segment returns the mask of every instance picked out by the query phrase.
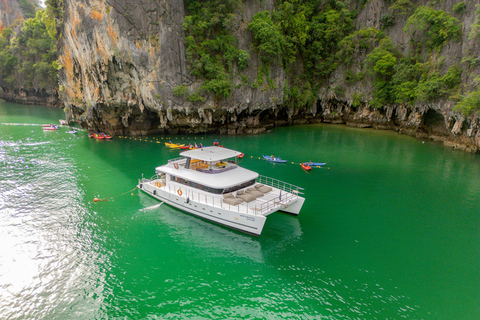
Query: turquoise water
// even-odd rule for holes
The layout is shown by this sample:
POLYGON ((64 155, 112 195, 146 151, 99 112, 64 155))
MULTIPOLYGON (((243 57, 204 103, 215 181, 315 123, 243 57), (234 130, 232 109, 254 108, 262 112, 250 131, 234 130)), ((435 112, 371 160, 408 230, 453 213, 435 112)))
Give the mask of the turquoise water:
POLYGON ((390 132, 363 130, 330 125, 315 125, 278 128, 264 135, 235 137, 221 136, 161 136, 145 138, 116 138, 109 142, 89 139, 84 131, 72 136, 64 126, 57 132, 44 132, 39 124, 58 122, 63 116, 61 110, 0 102, 0 298, 0 319, 173 319, 185 318, 300 319, 480 319, 480 157, 390 132), (306 202, 298 217, 280 213, 269 215, 261 236, 257 238, 204 221, 167 206, 134 190, 138 178, 153 176, 155 167, 179 154, 156 142, 168 140, 211 144, 216 137, 225 146, 245 152, 241 165, 265 175, 305 187, 306 202), (279 156, 292 162, 309 161, 327 162, 327 167, 306 173, 296 164, 274 164, 258 159, 264 154, 279 156), (95 203, 93 197, 109 200, 95 203))

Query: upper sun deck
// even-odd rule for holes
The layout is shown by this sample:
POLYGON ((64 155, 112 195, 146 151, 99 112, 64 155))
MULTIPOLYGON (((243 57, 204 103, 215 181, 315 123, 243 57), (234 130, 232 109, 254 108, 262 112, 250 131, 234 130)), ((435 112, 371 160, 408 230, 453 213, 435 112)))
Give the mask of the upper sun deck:
POLYGON ((235 161, 227 160, 235 157, 241 154, 240 152, 225 148, 212 146, 201 149, 189 150, 179 154, 183 157, 169 160, 167 164, 156 168, 156 173, 167 173, 173 176, 198 183, 215 188, 226 188, 242 184, 243 183, 254 180, 258 177, 258 173, 239 167, 235 161))
POLYGON ((240 152, 226 148, 215 146, 211 146, 207 147, 202 147, 202 148, 185 151, 180 153, 180 156, 193 159, 197 159, 203 161, 214 162, 232 158, 236 157, 242 153, 240 152))

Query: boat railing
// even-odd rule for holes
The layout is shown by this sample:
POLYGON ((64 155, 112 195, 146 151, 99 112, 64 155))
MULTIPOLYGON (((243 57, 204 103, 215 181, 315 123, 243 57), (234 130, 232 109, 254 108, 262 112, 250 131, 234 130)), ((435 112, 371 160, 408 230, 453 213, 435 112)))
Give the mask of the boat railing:
POLYGON ((300 190, 305 190, 302 188, 294 185, 280 180, 260 175, 259 176, 256 180, 257 183, 259 183, 282 190, 290 194, 299 195, 297 194, 302 194, 304 193, 300 190))
POLYGON ((177 162, 181 160, 186 160, 186 158, 182 157, 178 157, 173 159, 168 160, 168 164, 169 163, 177 162))
POLYGON ((148 179, 143 177, 143 174, 141 179, 139 179, 139 184, 141 183, 143 184, 154 180, 158 178, 157 174, 154 175, 150 178, 148 179))
POLYGON ((238 165, 234 166, 228 166, 224 168, 218 168, 200 169, 196 169, 196 170, 204 173, 215 174, 225 172, 234 169, 238 167, 238 165))
POLYGON ((260 204, 258 202, 250 203, 245 202, 239 205, 231 205, 223 202, 223 198, 216 196, 210 195, 190 189, 185 190, 179 185, 172 183, 165 187, 170 193, 177 194, 187 200, 185 201, 194 201, 198 203, 242 213, 248 213, 256 215, 261 215, 278 208, 280 206, 284 205, 295 197, 291 194, 287 195, 287 193, 284 194, 281 199, 277 198, 271 200, 260 204), (182 190, 181 194, 178 190, 182 190))
MULTIPOLYGON (((244 212, 256 215, 261 215, 276 210, 280 207, 287 207, 289 203, 298 197, 298 193, 293 191, 291 192, 285 191, 284 193, 280 192, 279 196, 273 199, 266 201, 261 204, 257 202, 253 203, 243 203, 239 205, 231 205, 223 202, 223 198, 220 197, 189 189, 185 190, 184 186, 173 183, 166 185, 163 182, 161 188, 165 188, 168 192, 179 196, 185 198, 186 201, 190 200, 199 203, 233 211, 237 211, 240 213, 244 212)), ((155 175, 149 179, 143 178, 139 179, 139 183, 146 183, 155 181, 157 176, 155 175)), ((271 185, 281 190, 281 185, 271 185)), ((268 183, 261 182, 267 185, 268 183)))

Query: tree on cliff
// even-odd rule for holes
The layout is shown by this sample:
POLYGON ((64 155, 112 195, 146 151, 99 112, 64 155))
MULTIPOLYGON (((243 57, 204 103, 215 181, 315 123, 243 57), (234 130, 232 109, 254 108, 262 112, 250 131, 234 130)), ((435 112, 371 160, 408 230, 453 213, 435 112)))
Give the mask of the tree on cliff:
POLYGON ((38 95, 53 94, 57 87, 57 66, 58 68, 55 32, 52 32, 52 19, 44 9, 36 12, 35 17, 24 21, 18 21, 10 27, 3 30, 0 36, 0 87, 7 92, 14 92, 20 89, 33 95, 38 95))

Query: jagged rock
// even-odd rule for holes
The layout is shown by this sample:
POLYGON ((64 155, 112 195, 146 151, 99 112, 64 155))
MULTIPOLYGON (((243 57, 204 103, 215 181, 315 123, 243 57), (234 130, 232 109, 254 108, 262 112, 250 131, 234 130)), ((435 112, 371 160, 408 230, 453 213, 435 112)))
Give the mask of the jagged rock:
POLYGON ((464 119, 462 118, 458 118, 455 123, 451 131, 453 133, 451 134, 457 135, 461 133, 462 128, 464 121, 464 119))

